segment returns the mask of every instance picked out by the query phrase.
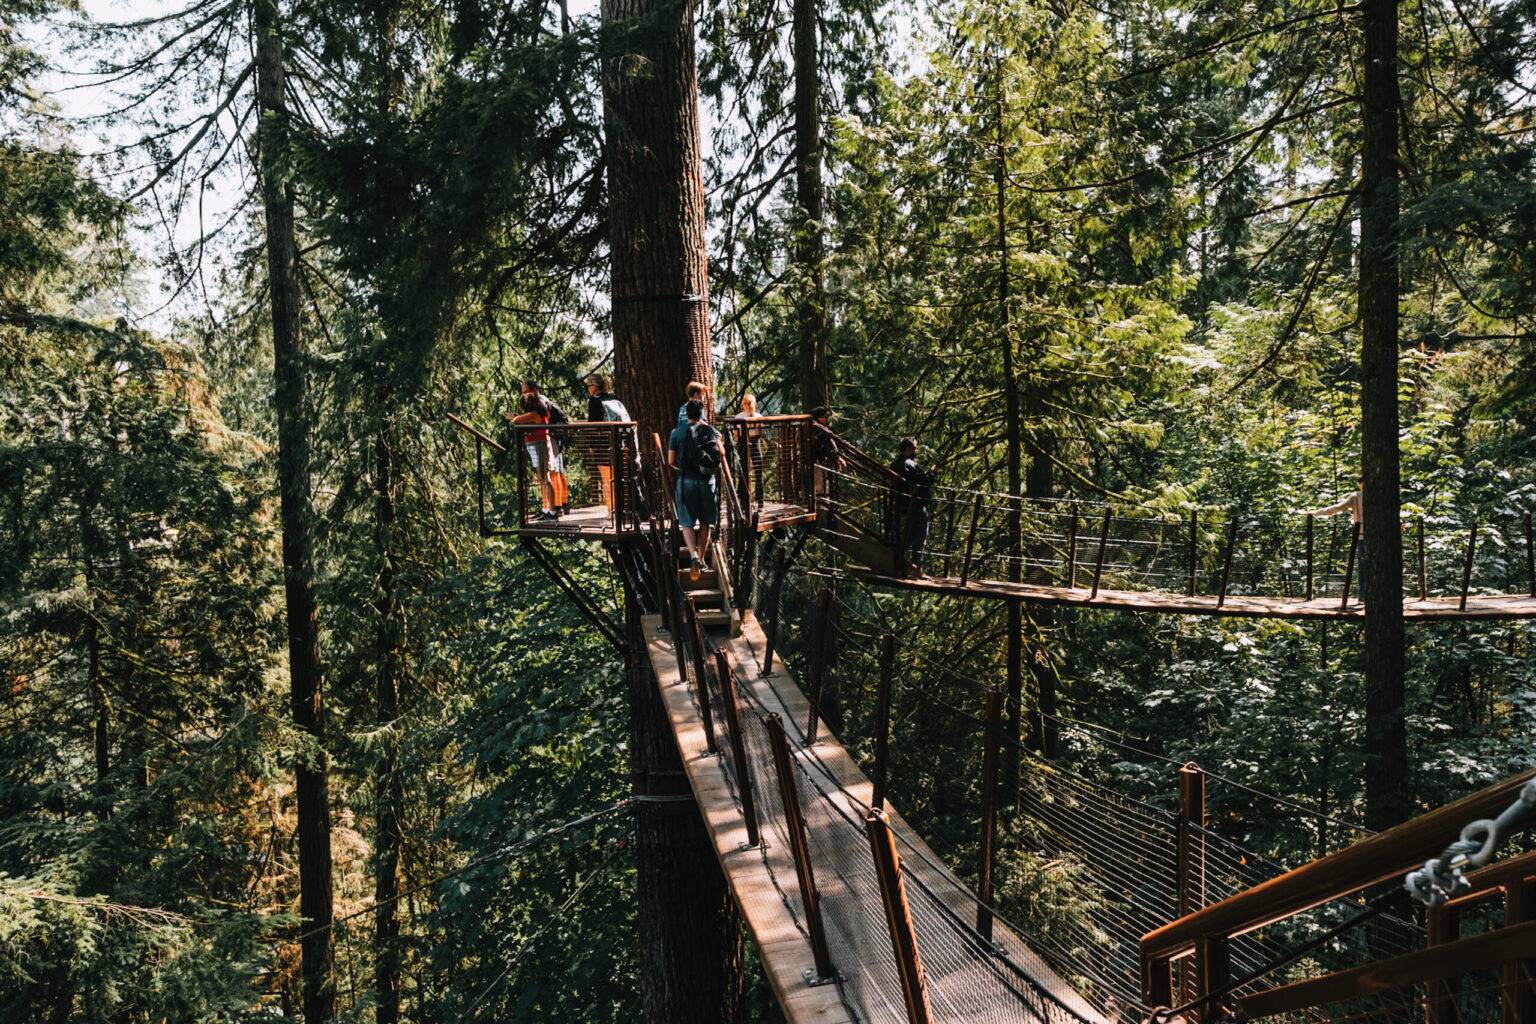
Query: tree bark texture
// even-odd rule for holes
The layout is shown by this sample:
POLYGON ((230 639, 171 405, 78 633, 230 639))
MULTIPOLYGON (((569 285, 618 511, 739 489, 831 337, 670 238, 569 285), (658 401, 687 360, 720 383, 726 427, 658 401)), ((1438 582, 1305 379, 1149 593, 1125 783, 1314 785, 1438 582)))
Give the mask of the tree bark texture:
MULTIPOLYGON (((640 426, 642 442, 654 431, 667 436, 690 377, 712 388, 704 202, 701 171, 692 4, 645 0, 602 0, 602 18, 611 48, 603 69, 615 358, 620 394, 640 426)), ((718 1024, 739 1019, 743 988, 740 921, 689 787, 646 655, 637 607, 627 602, 626 623, 631 730, 631 773, 636 805, 637 912, 644 1019, 653 1024, 718 1024)))
POLYGON ((274 411, 277 425, 282 554, 292 716, 308 743, 295 764, 295 791, 299 857, 302 999, 307 1024, 331 1020, 335 1014, 332 868, 327 756, 325 752, 318 619, 313 580, 309 471, 309 440, 305 373, 301 345, 293 192, 288 176, 284 53, 276 0, 256 0, 254 15, 257 55, 258 140, 274 350, 274 411))
POLYGON ((793 0, 793 22, 796 192, 799 222, 796 226, 795 260, 803 283, 797 307, 799 346, 799 384, 802 401, 807 409, 827 403, 826 346, 828 327, 823 269, 824 251, 823 219, 824 215, 821 155, 819 33, 817 5, 813 0, 793 0))
POLYGON ((603 75, 611 255, 611 298, 618 394, 639 424, 643 452, 653 431, 668 437, 690 378, 712 388, 705 223, 693 34, 694 2, 670 3, 663 0, 602 0, 602 22, 615 51, 605 62, 603 75))
POLYGON ((1366 775, 1367 823, 1378 831, 1407 819, 1410 811, 1405 717, 1397 377, 1400 284, 1396 234, 1399 211, 1398 119, 1399 113, 1397 0, 1364 0, 1362 7, 1364 63, 1363 132, 1358 303, 1362 327, 1361 370, 1363 517, 1360 594, 1366 610, 1361 661, 1366 690, 1366 775))

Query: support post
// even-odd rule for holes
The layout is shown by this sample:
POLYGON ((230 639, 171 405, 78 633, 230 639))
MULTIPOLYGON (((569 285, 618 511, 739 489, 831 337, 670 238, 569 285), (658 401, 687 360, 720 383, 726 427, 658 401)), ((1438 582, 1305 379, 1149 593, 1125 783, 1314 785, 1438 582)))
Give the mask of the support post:
POLYGON ((703 636, 695 600, 690 596, 686 598, 687 614, 691 637, 696 696, 700 707, 701 723, 704 729, 706 741, 706 750, 713 755, 719 753, 713 721, 706 676, 706 667, 703 636))
MULTIPOLYGON (((1458 997, 1459 984, 1455 979, 1433 979, 1426 984, 1425 999, 1425 1024, 1460 1024, 1458 997)), ((1442 906, 1426 911, 1426 947, 1430 948, 1456 941, 1461 935, 1459 910, 1442 906)))
POLYGON ((926 989, 926 981, 901 873, 900 858, 884 812, 874 810, 866 818, 867 830, 877 874, 909 1024, 932 1024, 933 1016, 926 989))
MULTIPOLYGON (((1204 906, 1205 880, 1205 841, 1201 831, 1206 823, 1205 788, 1205 773, 1192 761, 1178 768, 1179 811, 1175 821, 1177 866, 1177 913, 1179 917, 1187 916, 1204 906)), ((1182 1003, 1194 998, 1195 979, 1192 960, 1185 958, 1180 968, 1181 980, 1177 1002, 1182 1003)))
POLYGON ((1231 566, 1233 561, 1238 530, 1238 519, 1234 516, 1229 520, 1226 549, 1224 557, 1217 603, 1218 609, 1224 606, 1230 579, 1231 566))
POLYGON ((787 569, 787 556, 782 546, 778 546, 775 552, 775 563, 767 600, 768 628, 762 673, 765 677, 771 674, 774 655, 776 650, 780 626, 782 589, 787 569))
POLYGON ((1306 567, 1305 590, 1305 599, 1310 602, 1314 597, 1314 549, 1315 517, 1309 514, 1305 518, 1305 559, 1306 567))
POLYGON ((1106 506, 1100 537, 1093 578, 1090 600, 1097 596, 1100 586, 1104 561, 1106 556, 1107 542, 1111 521, 1111 509, 1106 506))
POLYGON ((624 462, 621 456, 619 430, 617 426, 611 426, 609 442, 610 476, 613 482, 612 519, 615 532, 621 531, 625 512, 624 505, 624 497, 627 490, 627 485, 624 462))
POLYGON ((1187 575, 1187 596, 1194 596, 1196 592, 1198 529, 1198 509, 1191 510, 1188 552, 1187 575))
POLYGON ((1065 584, 1068 589, 1075 589, 1076 561, 1079 515, 1077 502, 1073 501, 1068 540, 1066 575, 1065 584))
POLYGON ((1470 528, 1468 546, 1464 566, 1460 595, 1459 610, 1465 610, 1469 592, 1477 539, 1477 524, 1475 519, 1470 528))
POLYGON ((527 454, 520 428, 513 426, 513 443, 517 469, 518 513, 518 525, 519 529, 526 527, 528 521, 527 510, 526 481, 526 464, 527 454))
MULTIPOLYGON (((1206 936, 1197 940, 1194 953, 1195 967, 1198 977, 1195 994, 1197 998, 1225 989, 1231 980, 1230 940, 1224 936, 1206 936)), ((1196 1016, 1196 1024, 1215 1024, 1225 1018, 1219 1005, 1203 1007, 1196 1016)))
MULTIPOLYGON (((1420 516, 1417 521, 1416 535, 1418 591, 1419 601, 1427 600, 1427 581, 1425 543, 1425 529, 1423 517, 1420 516)), ((1527 517, 1527 524, 1529 529, 1529 517, 1527 517)))
POLYGON ((1351 539, 1346 562, 1346 570, 1340 604, 1340 611, 1347 610, 1352 584, 1357 552, 1361 533, 1361 525, 1358 521, 1352 524, 1351 539))
POLYGON ((812 863, 809 854, 806 828, 793 775, 794 771, 782 722, 777 714, 770 714, 765 723, 770 741, 793 859, 795 864, 801 899, 805 912, 807 929, 818 979, 830 980, 835 976, 824 930, 812 863))
POLYGON ((970 526, 968 533, 960 581, 960 586, 965 587, 968 583, 976 537, 976 533, 982 506, 982 495, 978 494, 974 503, 970 526))
POLYGON ((982 779, 982 818, 981 827, 977 916, 976 929, 982 939, 991 942, 993 935, 993 915, 990 908, 993 900, 993 883, 997 821, 998 776, 1002 718, 1002 698, 996 687, 987 689, 986 698, 986 723, 983 756, 982 779))
POLYGON ((887 785, 891 711, 895 669, 895 636, 889 633, 882 635, 879 659, 879 680, 876 699, 876 715, 874 740, 873 791, 870 805, 875 809, 883 809, 887 785))
POLYGON ((832 596, 829 588, 823 587, 818 591, 817 608, 817 620, 813 629, 813 645, 810 652, 809 677, 809 718, 806 731, 806 743, 811 746, 817 741, 824 691, 825 670, 827 657, 828 639, 830 633, 832 596))
MULTIPOLYGON (((1527 1024, 1536 1019, 1536 959, 1529 958, 1522 961, 1512 961, 1503 966, 1501 979, 1505 987, 1502 994, 1502 1024, 1527 1024)), ((1505 926, 1515 926, 1536 919, 1536 880, 1516 877, 1505 886, 1505 926)))
POLYGON ((715 653, 717 677, 719 681, 733 764, 743 811, 744 824, 747 832, 747 846, 751 848, 759 847, 760 841, 759 827, 755 806, 754 786, 741 727, 738 699, 734 676, 725 651, 717 649, 715 653))

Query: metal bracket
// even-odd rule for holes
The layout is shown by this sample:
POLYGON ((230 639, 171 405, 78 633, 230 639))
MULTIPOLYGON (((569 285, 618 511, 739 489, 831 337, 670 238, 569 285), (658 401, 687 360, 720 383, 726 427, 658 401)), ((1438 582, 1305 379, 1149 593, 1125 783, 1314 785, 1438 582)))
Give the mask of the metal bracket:
POLYGON ((818 976, 814 968, 804 968, 800 974, 808 987, 813 988, 842 981, 842 977, 838 972, 826 977, 818 976))

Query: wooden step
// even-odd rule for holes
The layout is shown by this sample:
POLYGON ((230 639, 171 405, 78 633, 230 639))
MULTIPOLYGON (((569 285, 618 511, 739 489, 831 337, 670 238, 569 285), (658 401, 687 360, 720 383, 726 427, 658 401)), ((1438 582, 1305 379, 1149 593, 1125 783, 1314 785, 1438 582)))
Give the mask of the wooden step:
POLYGON ((678 569, 678 577, 684 591, 719 590, 718 575, 714 569, 706 568, 701 571, 700 579, 696 581, 691 579, 689 571, 685 568, 678 569))

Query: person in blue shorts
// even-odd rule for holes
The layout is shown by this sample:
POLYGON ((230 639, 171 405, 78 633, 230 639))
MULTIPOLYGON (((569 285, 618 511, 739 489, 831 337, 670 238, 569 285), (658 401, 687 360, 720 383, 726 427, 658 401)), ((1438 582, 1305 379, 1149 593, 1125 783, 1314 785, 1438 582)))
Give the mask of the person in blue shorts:
POLYGON ((701 401, 693 399, 684 406, 685 422, 673 430, 669 440, 668 463, 676 473, 674 498, 678 523, 690 556, 689 577, 695 581, 700 578, 712 528, 718 524, 718 504, 715 477, 724 455, 723 445, 717 432, 703 420, 704 409, 701 401))

